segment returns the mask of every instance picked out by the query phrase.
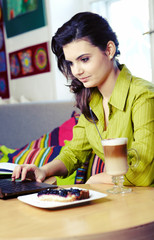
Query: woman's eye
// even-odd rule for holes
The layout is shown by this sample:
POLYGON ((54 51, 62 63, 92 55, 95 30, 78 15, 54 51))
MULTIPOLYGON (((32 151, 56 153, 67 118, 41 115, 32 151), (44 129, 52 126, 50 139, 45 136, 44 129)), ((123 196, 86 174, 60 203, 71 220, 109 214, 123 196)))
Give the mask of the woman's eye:
POLYGON ((87 62, 89 59, 89 57, 85 57, 87 58, 82 58, 81 61, 83 62, 87 62))

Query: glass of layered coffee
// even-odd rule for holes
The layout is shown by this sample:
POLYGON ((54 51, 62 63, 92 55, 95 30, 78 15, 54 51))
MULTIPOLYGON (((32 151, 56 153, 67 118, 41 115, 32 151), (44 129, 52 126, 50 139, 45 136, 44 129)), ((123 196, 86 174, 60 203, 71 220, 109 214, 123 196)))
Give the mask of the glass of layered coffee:
POLYGON ((107 190, 108 192, 113 193, 125 193, 130 192, 133 190, 132 189, 128 187, 124 187, 123 184, 124 180, 124 176, 127 172, 129 167, 128 165, 127 154, 129 151, 133 151, 133 157, 137 158, 136 159, 136 164, 138 161, 138 155, 136 150, 135 149, 131 149, 127 150, 127 145, 128 139, 126 138, 116 138, 112 139, 106 139, 102 140, 102 144, 104 153, 105 161, 105 165, 106 173, 112 176, 112 180, 114 184, 114 187, 111 189, 107 190))

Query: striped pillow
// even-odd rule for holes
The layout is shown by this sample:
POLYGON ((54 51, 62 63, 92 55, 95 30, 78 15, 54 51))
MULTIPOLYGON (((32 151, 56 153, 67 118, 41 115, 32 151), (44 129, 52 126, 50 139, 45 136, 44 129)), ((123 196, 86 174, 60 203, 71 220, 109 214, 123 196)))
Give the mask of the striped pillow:
MULTIPOLYGON (((47 163, 52 161, 62 150, 64 145, 64 141, 67 140, 71 140, 73 136, 73 128, 77 123, 79 118, 79 114, 75 112, 73 112, 70 119, 65 122, 60 126, 56 128, 51 132, 45 134, 38 139, 31 142, 27 144, 23 147, 19 149, 12 153, 8 154, 9 160, 8 162, 19 164, 34 164, 39 167, 40 167, 47 163)), ((77 170, 72 176, 65 179, 65 184, 84 183, 85 183, 86 179, 86 175, 88 166, 88 160, 81 168, 77 169, 77 170)), ((60 184, 64 184, 63 183, 64 181, 59 179, 59 180, 60 184)))
POLYGON ((103 172, 104 170, 105 165, 102 159, 100 158, 95 154, 94 156, 92 165, 91 170, 91 176, 99 173, 103 172))

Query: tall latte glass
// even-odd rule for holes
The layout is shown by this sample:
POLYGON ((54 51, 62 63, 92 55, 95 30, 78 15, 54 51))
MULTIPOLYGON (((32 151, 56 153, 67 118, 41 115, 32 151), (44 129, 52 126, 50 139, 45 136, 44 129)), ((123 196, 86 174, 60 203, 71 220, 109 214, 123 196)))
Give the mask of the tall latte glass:
POLYGON ((131 192, 132 189, 127 187, 124 187, 123 184, 124 180, 124 176, 123 175, 127 173, 128 169, 127 154, 129 151, 134 151, 134 155, 136 159, 136 162, 138 162, 138 156, 136 150, 134 149, 127 150, 127 145, 128 139, 126 138, 116 138, 112 139, 108 139, 102 140, 102 144, 104 153, 105 161, 105 167, 107 174, 108 174, 112 176, 112 180, 114 184, 114 186, 113 188, 108 190, 108 192, 113 193, 124 193, 131 192))

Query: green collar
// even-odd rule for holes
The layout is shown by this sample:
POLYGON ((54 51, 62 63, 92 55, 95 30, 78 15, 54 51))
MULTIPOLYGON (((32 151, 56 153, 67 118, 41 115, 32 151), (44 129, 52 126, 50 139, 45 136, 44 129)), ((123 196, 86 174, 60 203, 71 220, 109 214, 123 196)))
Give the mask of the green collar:
POLYGON ((120 69, 121 69, 120 73, 116 81, 116 83, 111 96, 109 102, 112 105, 116 108, 122 111, 124 111, 128 94, 132 77, 131 73, 130 72, 125 65, 120 65, 120 69))
MULTIPOLYGON (((125 106, 131 81, 132 77, 132 75, 125 65, 120 65, 120 73, 116 81, 116 83, 109 101, 109 104, 122 111, 124 111, 125 106)), ((95 89, 94 89, 90 103, 90 106, 98 118, 101 117, 100 114, 103 110, 103 105, 98 103, 102 102, 103 98, 103 97, 97 88, 95 89), (100 106, 96 108, 95 107, 95 106, 100 106)))

